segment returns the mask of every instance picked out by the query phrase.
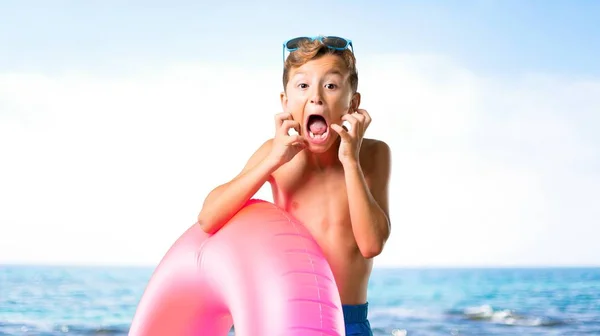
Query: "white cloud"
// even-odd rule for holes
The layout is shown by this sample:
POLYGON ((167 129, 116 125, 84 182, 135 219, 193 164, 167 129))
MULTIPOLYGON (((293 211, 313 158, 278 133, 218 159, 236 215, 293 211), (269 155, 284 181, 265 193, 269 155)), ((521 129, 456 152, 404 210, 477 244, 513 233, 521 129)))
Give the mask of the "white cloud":
MULTIPOLYGON (((0 203, 4 209, 0 214, 0 261, 54 262, 155 263, 182 232, 193 222, 203 199, 212 188, 236 174, 256 147, 273 132, 272 116, 279 111, 280 68, 253 68, 228 65, 183 64, 122 78, 88 74, 46 76, 39 74, 0 74, 0 186, 0 203)), ((391 198, 394 235, 377 264, 478 264, 591 263, 599 260, 600 252, 590 250, 600 230, 591 227, 598 214, 600 180, 597 173, 599 139, 591 132, 590 120, 600 108, 600 82, 549 76, 483 77, 442 58, 417 55, 392 55, 360 60, 360 84, 364 105, 375 118, 368 136, 384 138, 395 151, 391 198)), ((270 199, 266 187, 258 195, 270 199)))
POLYGON ((394 137, 395 161, 393 198, 396 210, 394 221, 395 239, 391 241, 380 264, 490 264, 595 264, 600 256, 600 250, 594 248, 594 238, 600 231, 591 226, 597 221, 600 180, 596 168, 600 162, 598 155, 600 140, 589 125, 599 118, 593 111, 600 111, 600 81, 595 81, 524 74, 518 77, 501 78, 480 76, 438 57, 391 56, 362 61, 370 67, 362 70, 374 109, 394 114, 398 135, 394 137))

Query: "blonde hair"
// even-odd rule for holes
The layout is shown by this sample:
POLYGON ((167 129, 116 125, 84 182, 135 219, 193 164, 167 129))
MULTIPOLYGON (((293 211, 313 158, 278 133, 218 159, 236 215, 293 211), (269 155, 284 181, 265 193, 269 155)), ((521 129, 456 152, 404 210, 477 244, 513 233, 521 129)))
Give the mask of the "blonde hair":
POLYGON ((291 52, 284 63, 283 78, 283 84, 284 90, 286 89, 290 73, 293 68, 297 68, 312 60, 316 59, 324 55, 332 54, 340 57, 344 63, 349 74, 349 78, 348 79, 353 93, 357 93, 358 81, 358 76, 356 66, 356 60, 354 54, 350 49, 340 50, 333 49, 326 46, 317 39, 310 41, 308 39, 299 43, 298 49, 291 52))

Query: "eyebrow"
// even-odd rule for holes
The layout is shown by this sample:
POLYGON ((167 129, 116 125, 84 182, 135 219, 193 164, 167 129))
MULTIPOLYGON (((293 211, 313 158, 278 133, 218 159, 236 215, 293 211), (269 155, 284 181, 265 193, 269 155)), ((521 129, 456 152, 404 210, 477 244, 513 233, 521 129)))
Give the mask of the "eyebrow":
POLYGON ((340 70, 336 69, 333 69, 329 71, 325 74, 328 75, 332 75, 330 74, 338 75, 343 77, 344 75, 340 70))
MULTIPOLYGON (((338 75, 342 77, 345 75, 338 69, 331 69, 324 74, 327 75, 338 75)), ((306 75, 306 73, 301 71, 299 72, 294 72, 293 77, 300 75, 306 75)))

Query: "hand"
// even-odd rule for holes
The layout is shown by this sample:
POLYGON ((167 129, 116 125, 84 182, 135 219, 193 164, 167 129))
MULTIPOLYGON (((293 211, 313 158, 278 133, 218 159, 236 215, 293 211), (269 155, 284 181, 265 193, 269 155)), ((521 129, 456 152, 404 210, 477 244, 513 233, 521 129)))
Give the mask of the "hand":
POLYGON ((270 155, 270 158, 276 162, 278 166, 288 162, 297 154, 305 148, 306 148, 308 144, 305 138, 299 135, 300 129, 300 125, 298 122, 294 121, 290 113, 280 113, 275 116, 275 121, 276 131, 270 155), (298 134, 294 135, 289 135, 290 129, 295 129, 298 134))
POLYGON ((339 151, 339 158, 342 164, 357 163, 359 160, 360 149, 364 134, 372 119, 366 110, 362 109, 358 109, 356 112, 347 114, 341 117, 342 121, 348 121, 351 125, 349 130, 340 125, 332 124, 331 127, 341 137, 341 141, 339 151))

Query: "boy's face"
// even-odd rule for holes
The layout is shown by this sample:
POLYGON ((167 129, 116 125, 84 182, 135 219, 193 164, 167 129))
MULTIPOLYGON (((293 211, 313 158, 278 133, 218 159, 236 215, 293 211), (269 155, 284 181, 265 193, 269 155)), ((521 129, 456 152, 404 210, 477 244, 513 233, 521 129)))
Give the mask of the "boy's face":
POLYGON ((297 68, 291 69, 285 93, 280 94, 283 110, 291 114, 294 120, 300 123, 301 127, 299 133, 306 138, 309 143, 308 149, 313 152, 320 153, 324 152, 334 143, 338 136, 336 132, 330 129, 330 124, 335 123, 341 126, 341 118, 344 114, 353 112, 357 109, 360 102, 360 95, 352 92, 348 78, 349 74, 345 69, 343 60, 339 56, 328 54, 312 60, 297 68))

